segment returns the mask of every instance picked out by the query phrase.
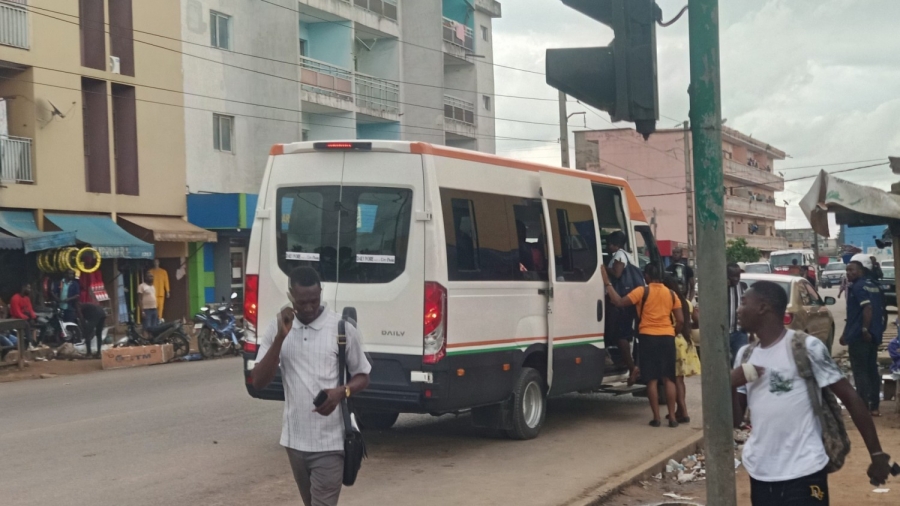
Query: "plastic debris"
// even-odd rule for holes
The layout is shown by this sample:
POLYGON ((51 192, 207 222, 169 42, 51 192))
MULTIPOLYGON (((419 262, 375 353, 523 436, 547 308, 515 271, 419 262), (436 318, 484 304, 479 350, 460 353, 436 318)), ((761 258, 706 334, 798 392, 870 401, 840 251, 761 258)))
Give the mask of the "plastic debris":
POLYGON ((873 490, 874 493, 887 493, 891 490, 887 488, 878 488, 873 490))
POLYGON ((666 465, 666 473, 672 473, 676 471, 685 471, 685 466, 671 458, 666 465))
POLYGON ((694 497, 689 497, 683 496, 673 493, 666 493, 662 496, 672 499, 685 501, 694 499, 694 497))
POLYGON ((658 481, 660 481, 664 478, 663 477, 662 473, 658 473, 658 474, 653 476, 654 479, 658 481))
POLYGON ((739 469, 737 468, 740 467, 741 463, 741 461, 737 459, 734 460, 735 469, 739 469))
POLYGON ((685 484, 691 482, 695 480, 695 473, 688 473, 680 472, 677 477, 678 484, 685 484))

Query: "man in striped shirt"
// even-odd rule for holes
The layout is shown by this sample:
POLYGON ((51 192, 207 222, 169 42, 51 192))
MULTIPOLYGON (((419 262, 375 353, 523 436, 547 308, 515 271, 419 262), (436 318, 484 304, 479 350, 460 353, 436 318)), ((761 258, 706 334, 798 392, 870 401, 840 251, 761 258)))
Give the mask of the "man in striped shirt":
POLYGON ((310 267, 300 267, 291 271, 288 295, 292 306, 285 307, 262 334, 258 355, 260 359, 252 373, 253 386, 261 391, 274 379, 280 363, 285 395, 282 434, 280 444, 286 448, 295 479, 305 506, 337 506, 343 478, 343 446, 344 424, 339 406, 341 401, 363 390, 368 386, 371 367, 364 353, 358 331, 351 323, 346 323, 346 365, 352 379, 345 384, 343 378, 339 378, 337 332, 341 316, 321 305, 321 282, 317 272, 310 267), (327 400, 316 409, 312 403, 321 389, 327 393, 327 400))
POLYGON ((740 280, 742 270, 738 264, 734 263, 730 263, 727 267, 728 293, 729 340, 730 359, 729 366, 733 363, 737 352, 744 346, 748 344, 748 334, 742 330, 738 322, 737 314, 745 291, 747 290, 747 285, 740 280))

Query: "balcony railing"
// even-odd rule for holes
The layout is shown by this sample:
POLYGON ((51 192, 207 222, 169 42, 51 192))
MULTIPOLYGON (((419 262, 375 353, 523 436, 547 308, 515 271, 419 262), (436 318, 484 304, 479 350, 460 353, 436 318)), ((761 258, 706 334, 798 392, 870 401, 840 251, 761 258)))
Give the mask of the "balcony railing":
POLYGON ((786 209, 771 203, 727 195, 725 197, 725 212, 739 215, 783 221, 786 219, 786 209))
POLYGON ((455 97, 444 95, 444 113, 445 119, 455 121, 464 124, 474 126, 476 125, 475 108, 474 104, 455 97))
POLYGON ((464 48, 469 51, 474 51, 474 33, 472 29, 460 23, 454 21, 447 18, 443 18, 443 39, 450 43, 464 48))
POLYGON ((29 49, 28 18, 28 12, 26 8, 20 6, 28 5, 25 0, 5 0, 0 2, 0 44, 25 49, 29 49))
POLYGON ((352 83, 353 75, 351 71, 309 58, 300 56, 301 74, 301 86, 309 91, 320 93, 349 101, 353 101, 353 90, 352 83))
POLYGON ((774 251, 788 248, 788 243, 786 239, 778 237, 759 235, 727 234, 727 239, 730 240, 741 238, 745 239, 748 245, 748 246, 765 251, 774 251))
POLYGON ((27 138, 0 136, 0 180, 13 182, 33 182, 32 161, 32 140, 27 138))
POLYGON ((399 83, 388 81, 356 72, 355 76, 356 82, 356 102, 359 107, 396 114, 399 113, 399 83))
POLYGON ((358 7, 393 20, 395 21, 398 19, 397 8, 397 0, 342 0, 348 3, 352 3, 358 7))
POLYGON ((725 159, 724 162, 724 172, 725 176, 758 186, 780 191, 784 191, 784 179, 777 175, 759 168, 740 163, 734 160, 725 159))

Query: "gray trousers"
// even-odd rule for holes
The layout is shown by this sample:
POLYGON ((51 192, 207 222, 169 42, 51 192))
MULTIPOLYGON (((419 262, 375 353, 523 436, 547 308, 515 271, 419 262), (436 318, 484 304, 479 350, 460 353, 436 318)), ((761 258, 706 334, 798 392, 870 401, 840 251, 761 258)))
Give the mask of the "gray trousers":
POLYGON ((337 506, 342 486, 344 460, 342 451, 328 452, 307 452, 286 448, 295 480, 305 506, 337 506))

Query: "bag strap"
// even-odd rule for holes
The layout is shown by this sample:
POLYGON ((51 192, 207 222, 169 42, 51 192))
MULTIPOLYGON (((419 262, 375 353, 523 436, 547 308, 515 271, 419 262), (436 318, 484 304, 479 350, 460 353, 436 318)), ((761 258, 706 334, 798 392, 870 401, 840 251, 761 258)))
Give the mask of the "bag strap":
MULTIPOLYGON (((346 358, 346 346, 347 342, 346 335, 346 321, 342 318, 338 323, 338 333, 337 337, 338 345, 339 373, 338 380, 339 384, 344 381, 347 375, 346 358)), ((347 402, 346 395, 341 401, 341 408, 345 431, 349 433, 352 429, 352 425, 351 421, 350 412, 347 402)))
POLYGON ((643 287, 643 292, 642 299, 640 308, 637 312, 637 318, 638 330, 639 327, 643 311, 648 300, 649 296, 650 287, 648 285, 643 287))
POLYGON ((744 364, 748 362, 751 355, 753 351, 758 345, 760 341, 755 341, 744 348, 744 352, 741 358, 741 364, 744 364))
POLYGON ((822 422, 823 413, 821 401, 819 395, 821 389, 818 384, 814 375, 809 358, 806 343, 807 334, 796 330, 791 343, 794 360, 798 370, 798 374, 803 378, 806 383, 810 403, 816 416, 819 418, 823 428, 825 427, 823 420, 822 422))

